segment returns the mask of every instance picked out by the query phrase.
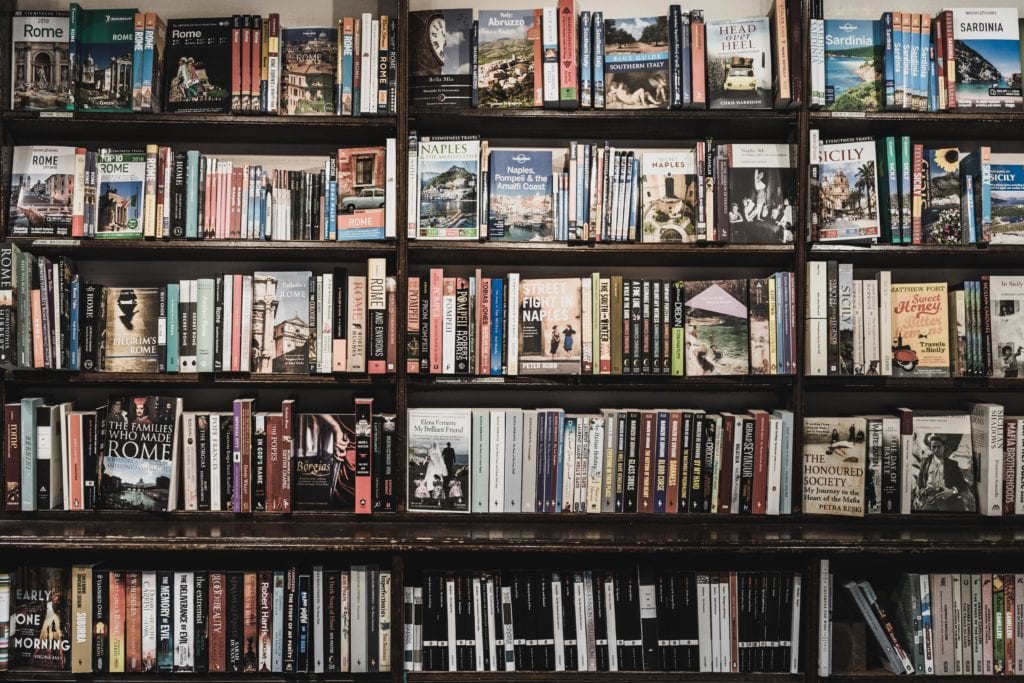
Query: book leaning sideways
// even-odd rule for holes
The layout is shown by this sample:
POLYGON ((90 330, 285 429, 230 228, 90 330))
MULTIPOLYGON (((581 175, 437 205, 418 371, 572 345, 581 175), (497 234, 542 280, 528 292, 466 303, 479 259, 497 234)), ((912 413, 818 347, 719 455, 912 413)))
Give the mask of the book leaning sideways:
POLYGON ((1020 110, 1024 105, 1022 101, 1020 32, 1017 7, 999 8, 953 8, 953 38, 956 69, 956 100, 958 109, 994 108, 1020 110))

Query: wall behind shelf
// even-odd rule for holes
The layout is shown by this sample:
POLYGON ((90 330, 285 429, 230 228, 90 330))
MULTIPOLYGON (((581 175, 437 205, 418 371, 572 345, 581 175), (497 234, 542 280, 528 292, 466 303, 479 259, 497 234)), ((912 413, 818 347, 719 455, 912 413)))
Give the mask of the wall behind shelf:
MULTIPOLYGON (((703 9, 705 20, 724 18, 742 18, 754 16, 766 16, 773 0, 711 0, 707 2, 692 2, 685 5, 684 9, 703 9)), ((625 5, 619 0, 577 0, 577 10, 594 11, 603 11, 606 19, 640 16, 651 16, 667 13, 669 0, 642 4, 643 10, 635 9, 636 5, 625 5)), ((476 10, 500 10, 512 7, 531 7, 557 4, 554 0, 546 0, 542 3, 534 2, 511 2, 505 0, 410 0, 410 11, 433 9, 448 9, 472 7, 476 10)))
POLYGON ((925 12, 934 16, 938 11, 954 7, 1012 7, 1020 9, 1021 5, 1020 0, 974 0, 952 3, 941 0, 880 0, 869 3, 850 2, 846 0, 824 0, 824 14, 826 18, 875 19, 879 18, 882 11, 925 12))

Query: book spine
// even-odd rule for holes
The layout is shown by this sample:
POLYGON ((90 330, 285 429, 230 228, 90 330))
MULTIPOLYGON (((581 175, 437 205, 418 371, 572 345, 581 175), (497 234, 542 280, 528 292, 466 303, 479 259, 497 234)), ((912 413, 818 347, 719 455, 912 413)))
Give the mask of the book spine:
POLYGON ((695 10, 690 13, 692 82, 692 94, 691 107, 701 109, 706 108, 707 102, 705 60, 705 27, 702 11, 695 10))
POLYGON ((559 86, 560 76, 559 49, 559 8, 555 6, 548 6, 543 8, 542 35, 543 53, 544 57, 542 66, 543 72, 543 108, 560 109, 560 90, 559 86))
POLYGON ((605 82, 604 77, 605 47, 606 37, 604 20, 602 11, 592 11, 593 46, 592 53, 593 108, 598 109, 605 109, 605 82))
POLYGON ((592 78, 593 70, 593 36, 592 13, 588 11, 580 11, 579 18, 579 94, 581 108, 593 108, 592 78))

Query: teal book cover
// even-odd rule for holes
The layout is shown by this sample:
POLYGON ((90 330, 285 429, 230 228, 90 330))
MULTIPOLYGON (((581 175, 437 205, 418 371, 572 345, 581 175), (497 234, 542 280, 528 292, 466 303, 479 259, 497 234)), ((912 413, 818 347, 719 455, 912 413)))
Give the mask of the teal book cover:
POLYGON ((77 21, 75 27, 77 62, 76 100, 78 108, 83 111, 128 112, 133 111, 132 102, 134 35, 134 17, 138 10, 132 9, 80 9, 76 14, 77 21))
POLYGON ((879 21, 842 19, 838 20, 825 20, 825 109, 840 111, 878 111, 883 101, 882 82, 884 44, 879 21))

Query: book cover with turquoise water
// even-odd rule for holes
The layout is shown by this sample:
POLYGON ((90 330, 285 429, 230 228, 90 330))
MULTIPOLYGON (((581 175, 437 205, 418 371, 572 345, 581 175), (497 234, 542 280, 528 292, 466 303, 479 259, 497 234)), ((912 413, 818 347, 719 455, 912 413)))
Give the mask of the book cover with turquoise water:
POLYGON ((825 20, 825 109, 840 111, 878 111, 882 100, 882 80, 884 49, 881 22, 873 20, 843 20, 825 20))
POLYGON ((1022 106, 1020 32, 1016 7, 1000 8, 967 8, 953 9, 953 32, 956 67, 956 96, 958 109, 991 108, 1020 110, 1022 106))

